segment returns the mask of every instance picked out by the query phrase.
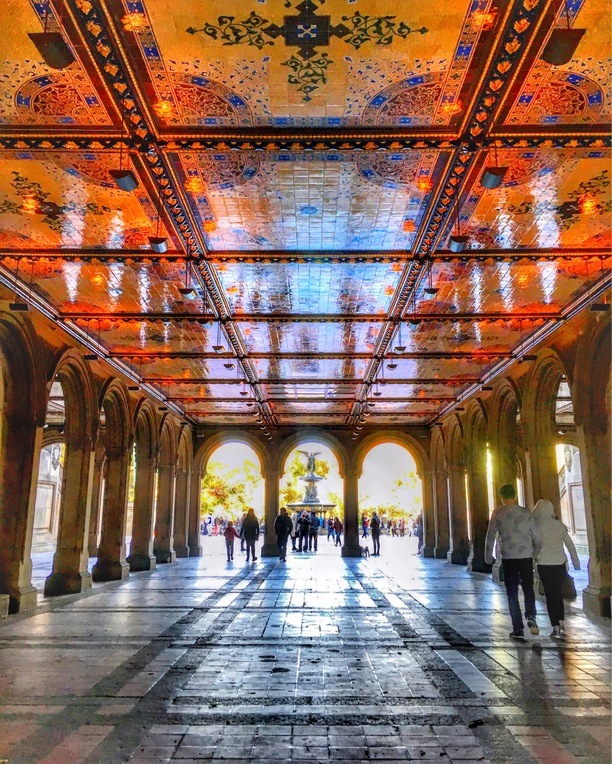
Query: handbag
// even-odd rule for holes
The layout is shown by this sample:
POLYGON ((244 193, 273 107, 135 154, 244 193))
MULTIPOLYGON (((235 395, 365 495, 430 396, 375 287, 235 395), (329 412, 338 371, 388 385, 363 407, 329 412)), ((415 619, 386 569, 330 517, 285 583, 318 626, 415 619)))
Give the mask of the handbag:
POLYGON ((562 595, 564 600, 575 600, 577 597, 577 593, 574 580, 572 576, 566 571, 565 576, 562 583, 562 595))

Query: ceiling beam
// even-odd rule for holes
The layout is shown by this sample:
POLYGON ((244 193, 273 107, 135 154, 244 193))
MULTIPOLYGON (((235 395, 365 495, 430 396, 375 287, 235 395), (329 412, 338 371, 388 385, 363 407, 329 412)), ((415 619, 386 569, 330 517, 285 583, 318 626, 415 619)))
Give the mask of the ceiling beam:
MULTIPOLYGON (((208 360, 219 359, 229 362, 237 360, 234 355, 227 353, 218 353, 206 351, 169 351, 137 352, 125 351, 117 352, 109 351, 108 356, 112 358, 122 358, 134 360, 179 359, 197 359, 208 360)), ((476 351, 416 351, 396 353, 384 360, 396 362, 405 359, 473 359, 510 358, 514 356, 513 352, 499 351, 489 351, 485 350, 476 351)), ((249 352, 249 358, 253 359, 306 360, 350 359, 360 360, 372 358, 372 353, 357 352, 353 353, 327 352, 259 352, 249 352)))
MULTIPOLYGON (((306 386, 325 387, 331 385, 347 386, 363 384, 363 378, 301 378, 283 379, 261 378, 259 383, 271 386, 306 386)), ((156 385, 187 385, 191 384, 212 385, 234 385, 241 384, 241 380, 233 378, 218 378, 196 377, 188 379, 181 377, 143 377, 142 381, 147 384, 156 385)), ((467 376, 460 379, 431 378, 413 377, 415 378, 388 379, 380 382, 381 386, 405 385, 409 384, 418 386, 427 385, 462 386, 481 381, 479 377, 467 376)))

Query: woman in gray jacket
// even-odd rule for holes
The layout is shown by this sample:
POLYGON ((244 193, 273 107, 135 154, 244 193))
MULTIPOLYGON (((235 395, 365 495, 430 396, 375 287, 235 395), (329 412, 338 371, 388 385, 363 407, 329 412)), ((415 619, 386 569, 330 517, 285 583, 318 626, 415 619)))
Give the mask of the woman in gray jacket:
POLYGON ((572 540, 564 524, 555 517, 554 508, 552 502, 543 499, 538 501, 534 508, 534 514, 542 539, 542 547, 536 559, 539 577, 542 582, 546 598, 547 608, 553 630, 550 635, 553 639, 565 639, 564 604, 562 593, 562 586, 567 570, 567 561, 564 546, 568 548, 575 571, 580 569, 580 562, 572 540))

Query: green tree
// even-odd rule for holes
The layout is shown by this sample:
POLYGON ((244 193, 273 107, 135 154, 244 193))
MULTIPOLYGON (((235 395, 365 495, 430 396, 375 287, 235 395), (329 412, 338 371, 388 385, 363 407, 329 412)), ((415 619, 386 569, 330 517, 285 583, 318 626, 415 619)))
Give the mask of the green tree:
POLYGON ((209 462, 206 473, 202 481, 201 498, 200 504, 202 515, 211 514, 222 514, 236 520, 254 503, 256 493, 261 483, 261 476, 259 470, 253 462, 246 460, 242 466, 232 469, 220 462, 209 462))

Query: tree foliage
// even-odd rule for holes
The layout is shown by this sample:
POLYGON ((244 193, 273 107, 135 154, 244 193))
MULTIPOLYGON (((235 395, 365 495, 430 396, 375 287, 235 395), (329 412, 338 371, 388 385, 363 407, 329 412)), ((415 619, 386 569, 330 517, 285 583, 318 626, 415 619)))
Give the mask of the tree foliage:
POLYGON ((206 473, 202 481, 201 496, 201 515, 221 515, 235 520, 242 516, 250 506, 254 504, 256 493, 261 484, 262 479, 258 467, 252 462, 247 459, 241 467, 231 468, 220 462, 209 462, 206 473))

